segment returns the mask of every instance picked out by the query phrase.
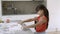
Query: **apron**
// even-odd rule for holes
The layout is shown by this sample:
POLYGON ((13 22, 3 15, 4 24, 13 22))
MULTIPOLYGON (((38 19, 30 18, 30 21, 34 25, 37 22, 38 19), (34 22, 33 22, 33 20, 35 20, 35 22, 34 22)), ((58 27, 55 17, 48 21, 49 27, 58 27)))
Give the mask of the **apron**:
MULTIPOLYGON (((48 25, 48 21, 46 17, 44 15, 43 18, 47 20, 47 22, 42 24, 41 26, 40 24, 36 25, 36 27, 35 28, 36 32, 43 32, 47 29, 48 25)), ((35 25, 37 22, 38 21, 40 20, 40 16, 38 16, 37 21, 35 21, 35 25)))

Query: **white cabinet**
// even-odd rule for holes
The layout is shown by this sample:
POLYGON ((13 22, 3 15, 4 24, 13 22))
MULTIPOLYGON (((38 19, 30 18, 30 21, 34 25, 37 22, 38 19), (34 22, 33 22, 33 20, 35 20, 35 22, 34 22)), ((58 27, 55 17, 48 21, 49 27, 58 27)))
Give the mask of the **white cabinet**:
POLYGON ((43 0, 33 0, 36 1, 45 1, 43 0))
POLYGON ((33 1, 31 0, 1 0, 4 1, 33 1))

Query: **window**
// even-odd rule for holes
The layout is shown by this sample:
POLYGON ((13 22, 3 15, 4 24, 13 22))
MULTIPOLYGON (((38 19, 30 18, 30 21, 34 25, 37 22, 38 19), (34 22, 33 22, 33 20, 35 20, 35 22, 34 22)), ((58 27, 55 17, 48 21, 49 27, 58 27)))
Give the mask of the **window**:
MULTIPOLYGON (((2 1, 2 15, 15 15, 28 14, 36 14, 36 13, 35 9, 37 5, 42 4, 44 4, 44 1, 2 1)), ((45 3, 45 5, 46 5, 46 4, 45 3)))

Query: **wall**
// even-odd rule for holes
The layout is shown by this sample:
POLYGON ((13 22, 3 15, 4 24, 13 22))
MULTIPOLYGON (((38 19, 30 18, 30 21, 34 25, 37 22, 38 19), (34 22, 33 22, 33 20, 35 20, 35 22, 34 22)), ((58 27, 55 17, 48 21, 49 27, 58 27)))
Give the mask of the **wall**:
POLYGON ((47 0, 47 7, 49 10, 50 15, 49 18, 50 16, 49 28, 51 30, 55 30, 57 28, 58 31, 60 31, 60 24, 59 26, 60 20, 59 22, 60 14, 59 16, 60 12, 60 0, 47 0))

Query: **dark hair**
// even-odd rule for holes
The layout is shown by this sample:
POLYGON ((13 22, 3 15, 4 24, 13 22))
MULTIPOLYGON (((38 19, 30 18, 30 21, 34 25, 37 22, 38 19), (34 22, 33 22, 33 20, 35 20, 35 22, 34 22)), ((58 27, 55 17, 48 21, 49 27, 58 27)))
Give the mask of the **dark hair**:
MULTIPOLYGON (((38 5, 35 10, 36 10, 37 13, 39 10, 43 10, 44 12, 44 14, 47 18, 49 23, 49 13, 47 8, 43 5, 38 5)), ((48 28, 48 24, 47 22, 47 27, 45 28, 48 28)), ((38 21, 35 21, 35 25, 37 22, 38 21)), ((35 27, 35 29, 36 29, 36 28, 35 27)))
POLYGON ((38 5, 35 10, 36 10, 37 13, 39 10, 43 10, 44 12, 44 14, 48 19, 49 22, 49 13, 47 8, 43 5, 38 5))

